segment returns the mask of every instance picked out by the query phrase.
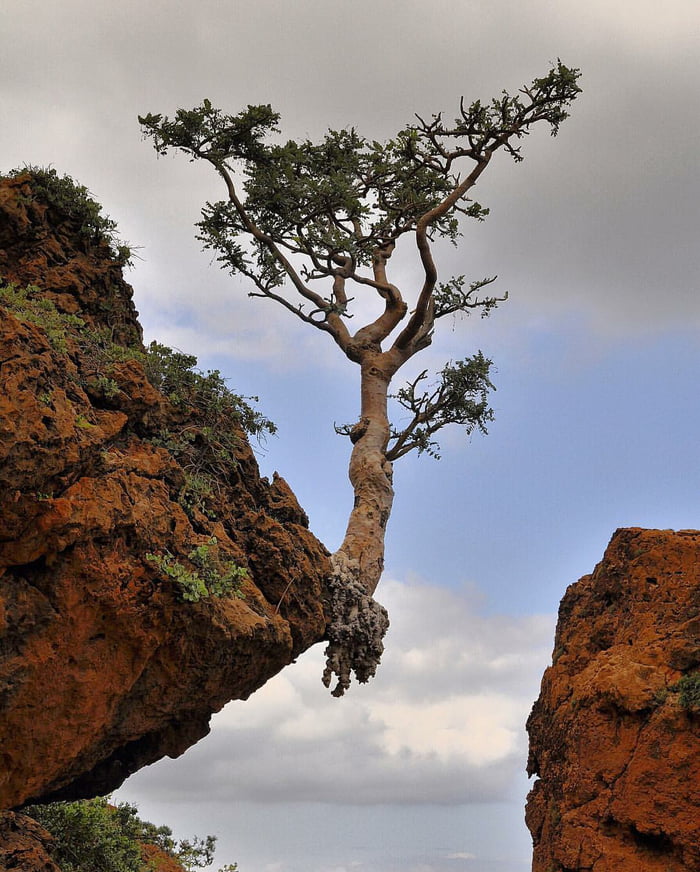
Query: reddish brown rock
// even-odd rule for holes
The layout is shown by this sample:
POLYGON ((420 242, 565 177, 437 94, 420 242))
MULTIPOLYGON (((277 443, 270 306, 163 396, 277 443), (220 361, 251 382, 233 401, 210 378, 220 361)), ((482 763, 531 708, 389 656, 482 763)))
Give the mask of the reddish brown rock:
POLYGON ((49 850, 54 838, 42 827, 29 817, 11 812, 0 812, 0 870, 7 872, 14 870, 18 872, 62 872, 50 856, 49 850))
POLYGON ((105 328, 134 350, 98 374, 110 378, 110 396, 100 390, 94 374, 103 364, 78 325, 57 342, 41 324, 0 305, 0 808, 16 808, 31 800, 102 795, 117 787, 131 772, 166 755, 177 756, 207 733, 210 716, 232 698, 245 698, 326 633, 323 604, 328 552, 309 531, 307 519, 283 479, 263 480, 243 431, 237 431, 235 462, 227 464, 203 506, 182 500, 188 473, 184 459, 164 446, 165 436, 187 430, 196 451, 201 430, 197 409, 173 405, 148 382, 142 363, 140 333, 128 288, 104 246, 87 244, 70 220, 33 201, 30 182, 23 178, 0 182, 0 279, 39 284, 60 311, 77 314, 92 331, 105 328), (242 595, 182 602, 179 588, 146 555, 169 555, 190 569, 189 553, 214 537, 218 554, 248 570, 242 595))
POLYGON ((43 295, 54 303, 61 312, 77 314, 91 326, 109 327, 115 341, 128 345, 142 341, 142 331, 137 319, 138 314, 132 302, 133 290, 123 277, 121 266, 111 257, 110 246, 105 240, 95 239, 80 233, 80 226, 63 211, 35 194, 30 173, 24 173, 13 178, 0 179, 0 276, 19 285, 33 284, 41 288, 43 295))
POLYGON ((533 872, 697 872, 700 868, 700 696, 696 705, 681 692, 682 686, 700 686, 700 531, 618 530, 596 570, 569 588, 561 604, 552 666, 545 671, 540 696, 527 723, 530 736, 529 774, 539 776, 529 796, 526 817, 534 842, 533 872))
POLYGON ((156 845, 145 843, 141 845, 141 852, 145 870, 149 872, 188 872, 185 868, 177 859, 167 852, 156 845))

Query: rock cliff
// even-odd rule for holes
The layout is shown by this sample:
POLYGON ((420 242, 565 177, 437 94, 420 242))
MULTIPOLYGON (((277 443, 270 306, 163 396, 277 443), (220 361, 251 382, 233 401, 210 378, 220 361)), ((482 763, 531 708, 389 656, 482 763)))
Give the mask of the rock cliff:
POLYGON ((29 817, 11 812, 0 812, 0 870, 19 870, 19 872, 61 872, 60 867, 51 859, 50 850, 53 840, 51 834, 29 817))
POLYGON ((533 872, 689 872, 700 870, 700 532, 623 529, 615 533, 600 565, 569 588, 561 604, 552 665, 544 674, 540 696, 527 723, 530 737, 529 774, 539 776, 529 796, 526 817, 534 842, 533 872))
POLYGON ((153 355, 143 349, 137 315, 110 238, 89 224, 95 205, 75 210, 71 203, 41 192, 31 172, 0 180, 0 750, 0 808, 18 808, 29 801, 102 795, 117 787, 131 772, 166 755, 177 756, 207 733, 210 716, 231 699, 247 697, 306 648, 323 638, 327 624, 323 604, 329 554, 308 529, 307 518, 283 479, 263 480, 241 425, 261 426, 251 410, 223 388, 221 379, 193 374, 191 360, 158 347, 153 355))

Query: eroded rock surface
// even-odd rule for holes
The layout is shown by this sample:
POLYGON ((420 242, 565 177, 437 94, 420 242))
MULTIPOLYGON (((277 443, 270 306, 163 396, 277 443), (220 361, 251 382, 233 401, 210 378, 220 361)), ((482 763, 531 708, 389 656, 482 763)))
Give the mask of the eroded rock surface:
POLYGON ((534 842, 533 872, 698 872, 700 865, 700 531, 618 530, 596 570, 569 588, 561 604, 552 666, 545 672, 540 696, 529 719, 530 748, 529 773, 539 776, 529 797, 526 817, 534 842))
POLYGON ((31 800, 102 795, 117 787, 131 772, 166 755, 177 756, 208 732, 209 717, 231 699, 244 698, 325 634, 324 581, 329 571, 328 552, 309 530, 307 518, 283 479, 263 480, 243 431, 236 440, 234 461, 201 498, 188 498, 188 464, 167 446, 170 435, 197 444, 204 428, 195 409, 174 404, 149 383, 140 355, 105 353, 85 338, 85 330, 108 332, 111 342, 142 352, 141 334, 128 287, 106 246, 86 240, 70 217, 37 201, 28 176, 0 181, 0 284, 36 285, 58 313, 79 317, 84 326, 57 329, 0 304, 0 808, 16 808, 31 800), (188 555, 214 538, 217 553, 247 570, 241 598, 230 596, 183 603, 180 589, 147 555, 170 555, 177 564, 192 568, 188 555))
POLYGON ((62 872, 52 859, 49 852, 54 838, 35 821, 25 815, 8 812, 0 812, 0 870, 7 872, 14 870, 18 872, 62 872))

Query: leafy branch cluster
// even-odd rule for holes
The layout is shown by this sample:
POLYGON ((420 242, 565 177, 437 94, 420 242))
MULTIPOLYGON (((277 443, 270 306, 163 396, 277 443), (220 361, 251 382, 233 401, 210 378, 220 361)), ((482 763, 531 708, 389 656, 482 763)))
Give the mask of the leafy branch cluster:
MULTIPOLYGON (((50 832, 54 839, 51 849, 52 856, 63 872, 157 872, 158 865, 149 859, 148 846, 154 846, 175 861, 187 872, 210 865, 213 861, 216 838, 211 835, 176 841, 169 826, 157 826, 138 817, 136 806, 128 803, 111 804, 108 797, 74 802, 58 802, 27 807, 23 811, 50 832)), ((219 872, 236 872, 236 864, 225 867, 219 872)))
POLYGON ((178 561, 174 555, 168 551, 163 554, 146 553, 146 560, 157 568, 162 577, 172 580, 177 585, 180 599, 187 602, 197 602, 204 598, 233 596, 243 598, 239 587, 248 574, 247 569, 238 565, 234 561, 222 559, 216 537, 211 537, 207 543, 195 547, 188 555, 188 560, 195 568, 189 567, 178 561))
POLYGON ((53 208, 60 214, 78 223, 80 234, 91 243, 107 245, 114 260, 123 266, 133 266, 133 248, 118 237, 116 222, 102 213, 102 206, 92 198, 88 189, 74 181, 69 175, 60 176, 54 168, 47 168, 30 165, 12 170, 3 177, 12 178, 27 174, 31 175, 33 196, 39 201, 53 208))
POLYGON ((392 396, 412 415, 408 424, 401 429, 391 428, 391 438, 386 455, 388 460, 394 461, 416 448, 419 454, 424 452, 436 459, 440 459, 439 444, 431 437, 448 424, 458 424, 463 426, 468 435, 477 429, 483 433, 487 432, 486 424, 493 420, 493 410, 489 407, 488 394, 494 387, 490 379, 491 361, 478 352, 475 356, 444 365, 439 375, 441 381, 425 390, 420 391, 428 377, 427 369, 392 396))
MULTIPOLYGON (((420 117, 387 142, 367 141, 353 129, 329 131, 320 143, 289 141, 282 145, 265 143, 264 137, 278 132, 279 115, 268 105, 251 106, 233 117, 212 106, 208 100, 192 110, 179 109, 173 119, 150 113, 138 119, 160 155, 175 147, 210 162, 223 173, 237 160, 243 164, 245 203, 234 198, 206 205, 200 227, 202 242, 219 253, 219 259, 234 272, 241 272, 253 280, 266 297, 290 275, 282 253, 305 256, 311 263, 305 268, 308 279, 332 277, 349 257, 349 278, 360 282, 356 266, 371 264, 377 250, 396 243, 403 234, 414 231, 420 219, 438 207, 463 181, 453 165, 464 156, 480 163, 502 146, 517 160, 521 160, 520 149, 510 141, 526 136, 534 124, 545 120, 554 136, 568 113, 565 109, 578 92, 578 72, 559 63, 550 72, 513 96, 506 93, 489 104, 476 101, 467 107, 462 100, 458 119, 446 126, 440 113, 427 122, 420 117), (248 252, 238 240, 252 235, 254 267, 248 252)), ((460 233, 455 212, 482 219, 489 211, 459 194, 448 210, 432 216, 428 233, 455 239, 460 233)))

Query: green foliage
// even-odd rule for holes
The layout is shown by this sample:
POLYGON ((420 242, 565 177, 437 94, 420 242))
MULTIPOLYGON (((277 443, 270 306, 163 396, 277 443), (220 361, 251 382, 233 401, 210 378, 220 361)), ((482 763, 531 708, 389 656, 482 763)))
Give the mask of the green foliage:
MULTIPOLYGON (((278 130, 279 115, 268 105, 252 106, 234 116, 224 114, 207 100, 193 110, 178 109, 173 119, 156 113, 138 117, 145 138, 150 138, 159 155, 178 148, 194 159, 207 160, 223 175, 238 162, 244 175, 245 203, 233 197, 204 207, 199 238, 233 274, 239 272, 251 278, 266 296, 290 275, 285 263, 272 249, 271 242, 285 252, 309 258, 308 279, 330 277, 344 255, 355 264, 370 264, 377 248, 395 243, 404 233, 414 232, 420 219, 436 208, 456 187, 460 179, 453 166, 457 158, 468 157, 478 161, 502 146, 519 161, 519 150, 510 141, 527 135, 532 125, 544 121, 555 135, 579 89, 579 72, 560 63, 512 97, 505 92, 489 104, 477 101, 466 108, 462 102, 459 119, 447 127, 439 116, 407 126, 386 142, 366 140, 353 129, 330 130, 320 143, 289 141, 282 145, 267 142, 278 130)), ((459 233, 457 211, 480 220, 489 211, 464 197, 464 202, 431 219, 430 234, 454 240, 459 233)))
MULTIPOLYGON (((166 826, 157 826, 138 817, 136 806, 128 803, 110 804, 108 797, 91 800, 53 803, 28 807, 23 811, 36 820, 51 833, 55 841, 52 850, 53 857, 63 872, 147 872, 148 867, 144 865, 141 845, 152 844, 174 859, 188 872, 210 865, 213 860, 216 838, 212 835, 177 841, 173 839, 171 829, 166 826)), ((236 872, 236 864, 222 868, 221 872, 236 872)))
POLYGON ((11 283, 5 284, 0 278, 0 305, 9 309, 21 320, 38 325, 43 329, 51 346, 57 351, 64 353, 68 350, 68 337, 71 331, 83 327, 84 321, 76 316, 59 312, 53 302, 44 296, 39 288, 33 285, 29 285, 24 288, 20 288, 11 283))
MULTIPOLYGON (((181 353, 156 342, 152 342, 147 349, 144 365, 149 381, 175 405, 194 407, 198 412, 204 428, 222 431, 230 431, 234 422, 249 434, 259 438, 276 433, 276 426, 248 404, 247 400, 259 401, 257 397, 243 397, 231 391, 218 370, 203 372, 196 369, 197 357, 181 353)), ((235 440, 230 432, 221 432, 217 435, 222 439, 218 450, 226 456, 226 461, 231 460, 235 440)))
POLYGON ((137 872, 142 872, 141 849, 135 840, 125 833, 117 817, 106 799, 96 799, 88 802, 55 803, 27 808, 24 812, 34 818, 54 836, 55 844, 52 851, 53 857, 63 872, 137 872))
POLYGON ((654 705, 659 706, 663 705, 666 701, 669 695, 669 690, 666 686, 657 690, 654 694, 653 699, 654 705))
POLYGON ((151 113, 138 119, 144 131, 144 137, 151 136, 157 153, 164 155, 172 148, 180 149, 192 155, 192 160, 202 157, 221 162, 232 159, 256 160, 265 156, 264 148, 261 143, 266 134, 277 131, 278 113, 273 112, 269 105, 250 105, 236 116, 230 116, 213 107, 206 98, 202 105, 191 110, 178 109, 173 120, 151 113))
MULTIPOLYGON (((227 115, 206 100, 194 109, 179 109, 173 118, 153 113, 139 117, 144 137, 151 139, 159 155, 174 149, 184 151, 191 160, 207 160, 225 182, 226 198, 203 206, 198 237, 228 271, 250 278, 254 288, 249 294, 276 301, 301 320, 329 333, 351 361, 365 365, 370 355, 387 353, 382 365, 389 374, 431 343, 438 318, 479 309, 483 317, 508 296, 479 296, 493 278, 467 283, 462 275, 438 284, 431 246, 437 239, 458 240, 462 217, 482 221, 489 211, 471 198, 472 189, 498 149, 521 161, 520 141, 541 123, 556 135, 579 91, 579 71, 557 62, 547 73, 512 95, 506 92, 490 102, 460 103, 458 117, 450 124, 439 114, 411 123, 383 142, 363 138, 355 129, 329 130, 320 141, 277 141, 279 116, 267 105, 249 106, 237 115, 227 115), (425 279, 414 307, 403 298, 401 290, 387 279, 386 266, 398 242, 407 234, 414 235, 425 279), (353 316, 348 287, 355 286, 365 295, 372 289, 383 301, 384 313, 351 335, 343 320, 353 316), (409 313, 407 322, 386 350, 382 345, 409 313)), ((484 400, 485 390, 491 387, 486 360, 480 355, 444 367, 438 388, 418 396, 426 372, 395 396, 412 415, 407 429, 391 431, 395 441, 387 457, 394 460, 413 448, 438 457, 434 435, 442 427, 453 422, 482 430, 492 414, 484 400)), ((357 426, 336 429, 359 440, 363 434, 357 426)))
POLYGON ((693 711, 700 711, 700 670, 683 676, 676 684, 671 687, 671 690, 679 693, 678 703, 684 708, 693 711))
POLYGON ((91 378, 88 382, 88 385, 94 393, 96 393, 107 399, 112 399, 117 396, 120 392, 119 386, 115 380, 105 375, 99 375, 91 378))
POLYGON ((556 136, 563 121, 569 117, 568 108, 581 91, 578 82, 580 71, 574 68, 567 68, 559 59, 544 77, 535 79, 513 96, 503 91, 500 97, 487 103, 477 100, 467 107, 462 103, 459 116, 451 127, 444 127, 440 116, 435 116, 431 125, 423 125, 423 130, 430 130, 432 143, 437 148, 439 142, 454 141, 455 137, 466 137, 472 151, 479 153, 502 146, 518 162, 523 159, 519 148, 512 143, 513 138, 518 140, 529 134, 533 125, 543 121, 550 126, 551 135, 556 136))
POLYGON ((166 396, 174 406, 193 410, 193 415, 185 424, 162 429, 151 441, 170 451, 184 468, 186 477, 185 484, 178 500, 190 516, 196 509, 213 519, 215 514, 212 504, 221 482, 225 480, 236 463, 236 451, 240 446, 239 427, 259 439, 276 432, 275 425, 254 409, 247 401, 255 398, 245 398, 229 390, 218 369, 204 373, 196 369, 196 358, 154 342, 148 347, 144 362, 145 369, 150 382, 166 396))
POLYGON ((82 413, 78 413, 75 419, 75 425, 82 429, 89 429, 96 425, 93 425, 82 413))
POLYGON ((247 570, 230 560, 225 560, 220 556, 216 537, 212 537, 207 543, 195 547, 188 555, 188 560, 195 568, 188 567, 181 563, 168 550, 163 554, 146 553, 146 560, 155 565, 162 576, 173 581, 179 589, 180 598, 187 602, 197 602, 204 598, 232 596, 241 598, 240 586, 243 579, 247 578, 247 570))
MULTIPOLYGON (((175 840, 169 827, 165 826, 157 826, 138 817, 136 805, 126 803, 121 803, 113 810, 124 832, 137 842, 154 845, 178 861, 187 872, 193 872, 194 869, 209 866, 213 861, 216 842, 216 837, 211 835, 201 838, 196 836, 191 839, 175 840)), ((226 872, 227 866, 218 872, 226 872)))
POLYGON ((459 313, 463 315, 470 314, 472 309, 480 309, 482 318, 487 317, 498 304, 507 300, 508 296, 507 291, 502 298, 490 296, 484 297, 477 296, 480 290, 496 281, 496 276, 471 282, 466 291, 464 287, 466 280, 464 275, 451 278, 447 283, 438 283, 434 293, 434 315, 436 319, 447 315, 459 313))
POLYGON ((200 512, 211 520, 216 520, 218 516, 214 504, 220 493, 217 479, 205 474, 197 474, 185 469, 185 482, 178 498, 178 502, 190 518, 194 518, 196 512, 200 512))
POLYGON ((59 176, 54 168, 45 168, 34 166, 27 166, 10 171, 6 177, 13 178, 28 173, 32 180, 31 184, 34 197, 39 201, 56 210, 59 214, 79 223, 79 233, 93 244, 104 244, 108 246, 113 259, 123 266, 132 266, 133 249, 118 237, 116 222, 102 213, 102 207, 90 195, 90 191, 84 186, 77 183, 68 175, 59 176))
POLYGON ((427 371, 423 371, 415 380, 399 390, 393 397, 404 408, 412 414, 410 422, 399 431, 392 427, 391 440, 387 453, 388 460, 394 460, 414 449, 439 459, 439 445, 431 438, 434 434, 448 424, 460 424, 469 435, 475 428, 486 434, 486 424, 493 419, 493 412, 488 403, 488 393, 495 388, 490 379, 491 361, 479 352, 470 358, 446 364, 439 375, 440 381, 423 392, 419 391, 428 377, 427 371))

